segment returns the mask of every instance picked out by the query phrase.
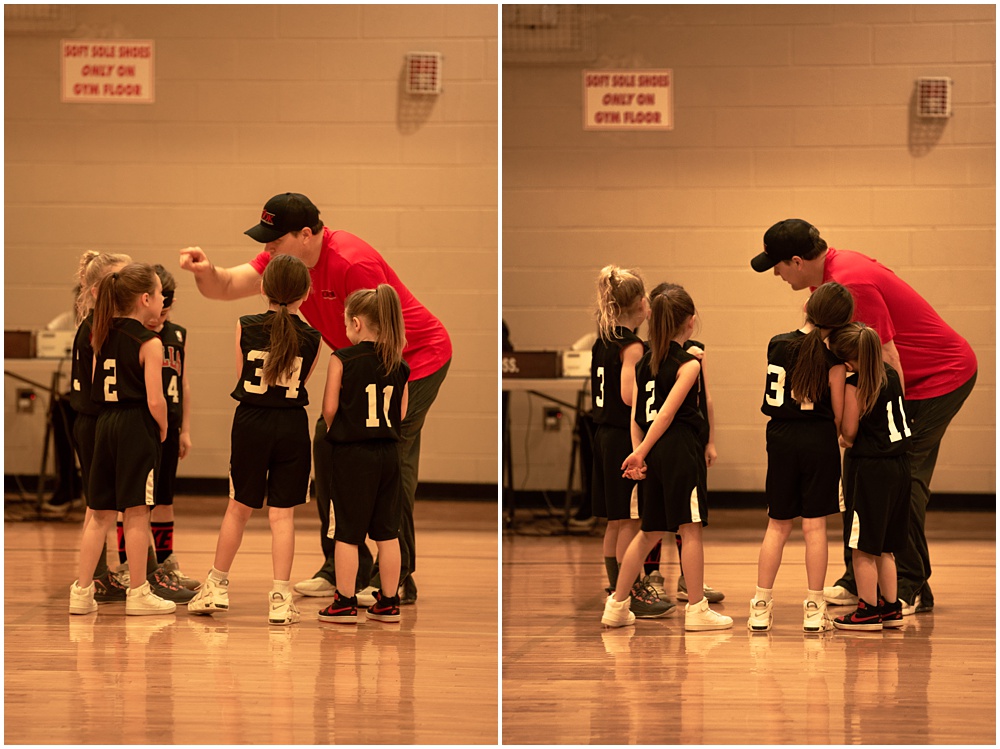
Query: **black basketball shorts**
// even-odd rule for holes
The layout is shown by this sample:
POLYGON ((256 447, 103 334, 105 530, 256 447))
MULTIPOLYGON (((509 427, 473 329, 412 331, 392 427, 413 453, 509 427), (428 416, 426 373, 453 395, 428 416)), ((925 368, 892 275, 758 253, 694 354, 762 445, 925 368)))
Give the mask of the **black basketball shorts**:
POLYGON ((845 478, 845 493, 854 503, 848 547, 876 556, 889 552, 898 553, 907 549, 910 511, 911 476, 909 459, 905 454, 896 457, 882 458, 866 458, 852 455, 845 478))
POLYGON ((790 520, 798 517, 811 518, 823 517, 840 512, 840 488, 841 468, 836 426, 832 421, 815 420, 801 421, 771 419, 768 423, 766 434, 768 460, 765 489, 769 517, 778 520, 790 520))
POLYGON ((95 434, 95 443, 88 490, 88 506, 95 511, 123 511, 127 508, 146 505, 153 506, 155 478, 159 468, 161 445, 159 438, 159 427, 146 405, 105 408, 97 419, 95 434))
POLYGON ((91 469, 95 447, 97 416, 78 412, 73 422, 73 435, 74 447, 80 463, 82 482, 85 492, 89 497, 89 486, 91 469))
POLYGON ((308 417, 304 407, 284 408, 267 408, 240 403, 235 411, 231 435, 230 498, 252 508, 262 509, 266 497, 268 506, 287 508, 304 504, 307 500, 311 466, 311 447, 308 417))
POLYGON ((591 490, 593 515, 614 521, 640 518, 642 509, 635 490, 636 482, 622 476, 621 465, 632 451, 631 437, 628 429, 609 425, 601 424, 597 428, 594 440, 594 455, 591 490))
POLYGON ((402 492, 400 443, 389 440, 373 440, 361 442, 333 444, 331 467, 331 494, 335 521, 334 540, 359 546, 364 543, 366 535, 376 542, 398 538, 400 529, 402 492))
POLYGON ((640 482, 641 486, 639 493, 644 499, 641 528, 645 532, 676 532, 681 525, 695 523, 708 524, 707 488, 707 468, 704 455, 704 446, 693 429, 675 422, 653 446, 646 458, 647 471, 646 478, 640 482))

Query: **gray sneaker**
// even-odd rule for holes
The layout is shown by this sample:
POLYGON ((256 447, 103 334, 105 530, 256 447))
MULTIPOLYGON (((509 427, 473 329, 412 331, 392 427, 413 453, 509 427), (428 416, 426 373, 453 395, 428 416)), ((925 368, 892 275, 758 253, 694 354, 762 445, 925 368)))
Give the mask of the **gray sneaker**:
POLYGON ((161 566, 163 571, 176 585, 189 590, 196 590, 200 585, 200 581, 196 580, 185 575, 180 569, 174 554, 170 554, 163 562, 161 566))
POLYGON ((648 619, 662 617, 671 612, 675 607, 674 603, 660 599, 656 592, 649 584, 642 580, 635 583, 630 593, 630 610, 636 618, 648 619))
MULTIPOLYGON (((725 599, 725 594, 711 588, 707 585, 703 585, 703 594, 709 603, 718 603, 725 599)), ((685 580, 683 575, 678 577, 677 591, 676 595, 678 600, 685 601, 689 601, 689 598, 685 580)))

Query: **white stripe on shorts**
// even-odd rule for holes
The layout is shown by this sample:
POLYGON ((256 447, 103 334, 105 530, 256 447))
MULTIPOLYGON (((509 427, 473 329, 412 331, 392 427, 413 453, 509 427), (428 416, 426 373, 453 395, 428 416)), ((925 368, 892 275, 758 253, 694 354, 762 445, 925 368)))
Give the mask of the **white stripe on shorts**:
POLYGON ((151 469, 147 477, 145 487, 145 504, 148 506, 153 506, 155 502, 154 491, 154 471, 151 469))
POLYGON ((335 535, 336 523, 335 518, 334 505, 331 498, 330 504, 328 529, 327 534, 327 538, 331 539, 335 539, 335 535))
POLYGON ((638 508, 638 484, 634 484, 633 487, 630 500, 630 513, 629 515, 630 519, 635 520, 640 519, 638 508))
POLYGON ((843 482, 841 479, 838 483, 838 496, 839 512, 843 513, 846 511, 846 507, 844 495, 843 490, 843 482))
POLYGON ((860 520, 856 510, 853 515, 851 534, 848 544, 849 548, 856 549, 858 548, 858 544, 860 533, 860 520))
POLYGON ((690 496, 690 504, 691 522, 694 523, 701 522, 698 498, 698 490, 695 486, 690 496))

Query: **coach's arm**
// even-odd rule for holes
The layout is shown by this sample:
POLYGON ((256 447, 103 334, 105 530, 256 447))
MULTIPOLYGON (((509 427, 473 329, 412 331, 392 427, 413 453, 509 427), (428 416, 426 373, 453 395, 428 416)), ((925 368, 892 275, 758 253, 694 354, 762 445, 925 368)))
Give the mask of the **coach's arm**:
POLYGON ((208 299, 231 300, 248 297, 260 293, 261 276, 249 263, 227 268, 218 268, 211 263, 202 249, 198 247, 188 247, 180 251, 180 268, 193 272, 199 292, 208 299))

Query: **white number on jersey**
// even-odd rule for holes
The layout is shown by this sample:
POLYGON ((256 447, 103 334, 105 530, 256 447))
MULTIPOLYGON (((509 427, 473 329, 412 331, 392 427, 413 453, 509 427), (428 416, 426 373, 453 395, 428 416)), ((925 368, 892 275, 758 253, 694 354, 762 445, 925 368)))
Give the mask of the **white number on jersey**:
POLYGON ((116 359, 107 359, 104 363, 105 373, 110 372, 110 374, 106 374, 104 378, 104 398, 105 402, 118 402, 118 392, 112 388, 117 384, 116 373, 116 359))
MULTIPOLYGON (((779 409, 784 403, 784 391, 786 380, 786 372, 783 367, 772 364, 767 364, 767 382, 765 395, 765 399, 768 405, 779 409), (777 376, 772 381, 772 375, 777 376)), ((814 410, 814 403, 806 398, 799 404, 800 410, 814 410)), ((794 399, 794 392, 792 396, 794 399)))
POLYGON ((645 415, 647 423, 652 423, 657 415, 658 410, 653 407, 655 396, 655 380, 651 380, 646 383, 645 390, 650 394, 645 405, 645 415))
MULTIPOLYGON (((368 416, 366 420, 365 427, 376 428, 380 426, 378 415, 377 392, 377 386, 373 383, 366 387, 366 392, 368 396, 368 416)), ((383 405, 382 410, 384 415, 386 426, 392 427, 391 421, 389 415, 389 410, 393 388, 392 384, 383 388, 383 405)))
POLYGON ((904 433, 906 437, 911 437, 911 429, 909 428, 903 403, 903 398, 901 395, 898 400, 899 409, 904 431, 902 434, 896 426, 893 414, 893 404, 891 401, 886 404, 888 426, 890 437, 890 442, 897 442, 903 439, 904 433))
MULTIPOLYGON (((261 363, 254 369, 254 376, 259 381, 255 383, 250 380, 244 380, 243 385, 247 393, 262 394, 268 390, 268 385, 264 382, 263 375, 264 366, 269 352, 253 350, 247 353, 247 361, 251 363, 256 361, 261 363)), ((295 357, 291 374, 287 377, 279 378, 275 385, 286 389, 285 397, 292 399, 297 397, 299 389, 299 378, 303 361, 302 357, 295 357)))
POLYGON ((604 367, 597 367, 597 376, 599 383, 599 393, 595 395, 595 405, 598 407, 603 408, 604 404, 604 367))
POLYGON ((167 395, 171 396, 173 404, 179 403, 179 395, 177 382, 178 378, 176 374, 173 374, 167 388, 167 395))

